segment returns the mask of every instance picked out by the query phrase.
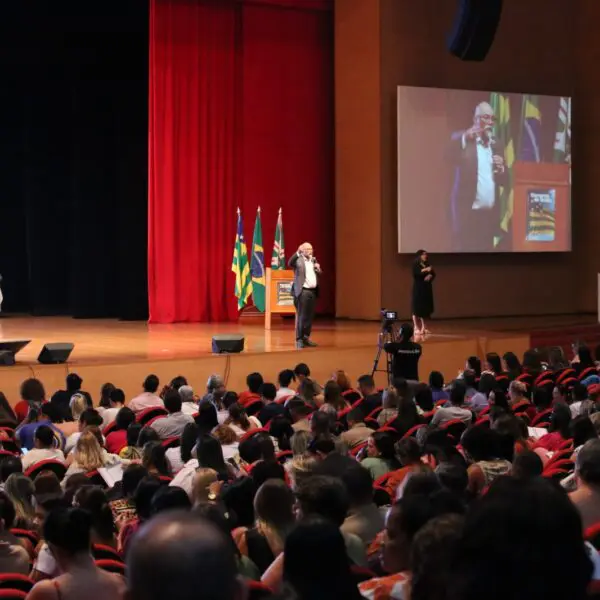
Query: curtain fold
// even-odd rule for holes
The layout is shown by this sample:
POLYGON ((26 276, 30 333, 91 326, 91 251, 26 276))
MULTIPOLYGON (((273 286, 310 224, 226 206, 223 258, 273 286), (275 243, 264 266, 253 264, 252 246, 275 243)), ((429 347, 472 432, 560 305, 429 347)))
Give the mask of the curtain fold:
POLYGON ((333 84, 333 37, 331 12, 321 10, 325 3, 278 0, 255 2, 200 0, 152 0, 150 33, 149 140, 149 237, 148 262, 150 321, 159 323, 232 321, 238 317, 231 269, 237 206, 243 210, 246 240, 252 240, 252 227, 258 205, 262 210, 265 256, 270 256, 278 208, 282 207, 288 257, 303 240, 312 241, 325 273, 320 312, 334 312, 333 84))

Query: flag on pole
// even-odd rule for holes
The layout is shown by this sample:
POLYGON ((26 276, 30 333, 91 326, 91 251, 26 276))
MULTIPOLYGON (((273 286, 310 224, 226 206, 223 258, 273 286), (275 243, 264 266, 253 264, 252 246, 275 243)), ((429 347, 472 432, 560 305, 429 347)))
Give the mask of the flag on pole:
MULTIPOLYGON (((512 172, 515 159, 515 149, 510 124, 510 101, 508 95, 492 93, 490 102, 496 116, 495 136, 500 148, 503 148, 503 156, 505 164, 506 174, 506 180, 504 184, 499 187, 500 217, 501 221, 500 226, 501 230, 505 232, 509 232, 513 211, 514 202, 512 172)), ((495 239, 495 246, 500 242, 500 238, 495 239)))
POLYGON ((250 269, 252 280, 252 291, 254 306, 261 312, 265 312, 265 282, 264 253, 262 239, 261 211, 258 206, 253 235, 251 265, 250 269))
POLYGON ((566 97, 560 97, 557 126, 554 147, 554 162, 570 162, 571 144, 571 99, 566 97))
POLYGON ((537 95, 530 95, 526 94, 523 97, 521 130, 519 156, 520 160, 531 162, 541 162, 540 140, 542 124, 541 112, 539 106, 539 99, 537 95))
POLYGON ((271 262, 271 268, 275 270, 281 270, 286 268, 285 259, 285 252, 282 219, 282 210, 280 207, 279 211, 274 241, 271 262))
POLYGON ((236 275, 235 284, 235 295, 238 299, 238 309, 243 308, 252 292, 252 283, 248 261, 248 256, 246 244, 243 232, 243 226, 240 208, 237 209, 237 231, 235 241, 232 266, 231 270, 236 275))

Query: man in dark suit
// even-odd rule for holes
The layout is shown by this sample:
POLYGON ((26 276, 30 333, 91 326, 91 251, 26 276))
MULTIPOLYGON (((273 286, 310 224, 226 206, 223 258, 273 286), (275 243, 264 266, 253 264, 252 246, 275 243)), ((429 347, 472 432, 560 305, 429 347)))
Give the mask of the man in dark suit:
POLYGON ((318 278, 321 273, 321 269, 313 254, 312 244, 306 242, 301 245, 298 250, 288 261, 288 266, 295 271, 293 287, 294 303, 296 310, 296 343, 299 348, 317 346, 310 338, 316 302, 318 295, 318 278))
POLYGON ((455 164, 454 179, 451 197, 451 216, 455 249, 463 251, 482 252, 494 250, 494 237, 500 234, 501 215, 500 210, 500 195, 498 187, 506 181, 506 171, 504 159, 504 149, 494 134, 495 115, 490 104, 482 101, 475 109, 473 124, 470 128, 453 133, 451 137, 452 149, 455 164))

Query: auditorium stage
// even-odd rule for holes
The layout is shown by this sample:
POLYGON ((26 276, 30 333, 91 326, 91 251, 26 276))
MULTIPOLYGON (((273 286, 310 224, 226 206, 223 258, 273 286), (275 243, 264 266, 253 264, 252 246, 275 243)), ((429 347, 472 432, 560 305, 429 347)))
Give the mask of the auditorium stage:
MULTIPOLYGON (((49 392, 64 386, 64 378, 69 371, 75 371, 84 379, 84 387, 97 399, 100 387, 107 380, 124 389, 128 397, 137 393, 146 374, 156 373, 163 383, 180 374, 185 375, 197 391, 202 390, 210 373, 225 375, 230 389, 243 389, 245 377, 251 371, 261 371, 268 380, 274 381, 278 371, 301 362, 308 362, 316 380, 326 380, 337 367, 346 370, 353 379, 372 370, 380 327, 378 322, 336 320, 316 320, 312 338, 320 345, 316 348, 297 350, 294 343, 293 321, 283 321, 266 332, 261 320, 253 319, 234 324, 191 324, 151 325, 141 322, 122 322, 115 320, 78 320, 65 317, 9 317, 0 318, 0 340, 32 339, 31 343, 17 355, 17 365, 10 367, 0 367, 0 388, 14 405, 19 399, 18 391, 21 381, 32 376, 40 378, 49 392), (39 365, 36 359, 43 345, 48 342, 73 342, 76 346, 67 365, 39 365), (211 355, 211 337, 217 333, 242 333, 245 337, 245 351, 237 355, 211 355)), ((500 353, 511 350, 521 356, 526 349, 540 344, 549 345, 579 339, 595 345, 600 341, 600 329, 594 316, 559 316, 433 321, 430 326, 434 333, 423 342, 424 349, 420 370, 422 379, 434 368, 442 371, 447 379, 454 377, 467 356, 492 351, 500 353)), ((384 375, 378 374, 378 385, 384 385, 384 375)))

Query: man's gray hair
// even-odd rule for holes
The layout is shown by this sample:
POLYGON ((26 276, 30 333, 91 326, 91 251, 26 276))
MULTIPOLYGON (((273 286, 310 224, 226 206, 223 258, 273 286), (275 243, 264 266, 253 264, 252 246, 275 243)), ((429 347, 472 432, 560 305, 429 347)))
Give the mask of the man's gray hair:
POLYGON ((587 441, 578 453, 576 461, 576 473, 585 483, 593 485, 600 485, 600 439, 596 438, 587 441))
POLYGON ((188 385, 184 385, 179 388, 178 391, 180 395, 183 402, 188 402, 193 401, 194 396, 194 392, 192 387, 188 385))
POLYGON ((211 374, 208 379, 207 383, 207 387, 210 392, 214 391, 219 386, 223 385, 223 380, 220 375, 216 374, 211 374))

